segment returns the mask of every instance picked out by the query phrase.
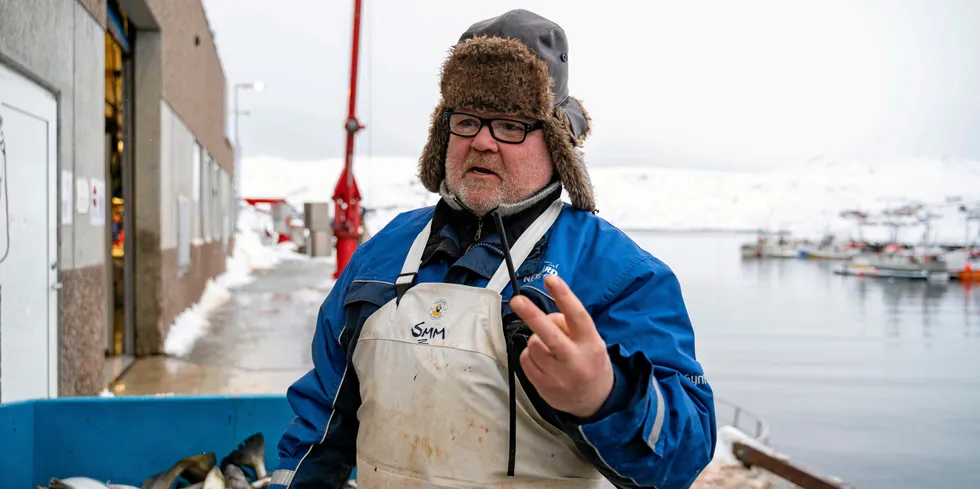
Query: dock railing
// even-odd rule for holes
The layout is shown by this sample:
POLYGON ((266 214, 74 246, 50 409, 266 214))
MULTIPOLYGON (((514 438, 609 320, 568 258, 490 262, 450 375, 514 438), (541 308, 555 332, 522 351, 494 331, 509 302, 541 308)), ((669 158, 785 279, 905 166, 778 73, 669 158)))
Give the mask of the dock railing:
MULTIPOLYGON (((835 478, 824 477, 800 467, 777 455, 767 453, 754 447, 736 441, 732 447, 734 456, 747 468, 758 467, 778 477, 770 481, 773 488, 814 489, 853 489, 854 487, 835 478)), ((770 426, 759 416, 733 402, 715 397, 715 406, 718 426, 732 426, 764 446, 770 447, 770 426)))
POLYGON ((719 427, 729 425, 745 433, 764 445, 769 446, 770 430, 769 425, 760 417, 745 408, 727 400, 715 397, 715 404, 717 423, 719 427))

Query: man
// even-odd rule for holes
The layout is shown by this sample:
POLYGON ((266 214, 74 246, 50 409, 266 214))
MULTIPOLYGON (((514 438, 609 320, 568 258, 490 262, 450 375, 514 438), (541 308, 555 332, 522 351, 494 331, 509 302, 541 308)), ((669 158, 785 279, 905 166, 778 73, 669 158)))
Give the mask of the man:
POLYGON ((511 487, 552 488, 638 487, 668 489, 688 487, 711 458, 717 438, 712 394, 695 355, 694 336, 677 279, 670 269, 595 214, 593 193, 580 151, 592 123, 579 101, 567 95, 568 49, 562 28, 523 9, 475 24, 461 37, 442 69, 442 99, 435 110, 418 172, 423 185, 442 197, 436 206, 403 213, 358 249, 320 309, 312 348, 315 367, 286 393, 296 415, 279 443, 280 464, 271 487, 342 488, 354 467, 359 488, 511 487), (562 189, 568 192, 572 205, 561 202, 562 189))

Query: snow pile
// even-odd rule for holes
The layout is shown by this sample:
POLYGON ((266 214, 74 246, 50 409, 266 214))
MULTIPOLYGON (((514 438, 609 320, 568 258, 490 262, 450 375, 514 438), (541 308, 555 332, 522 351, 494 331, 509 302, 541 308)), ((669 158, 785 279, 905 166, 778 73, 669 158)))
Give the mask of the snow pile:
POLYGON ((291 243, 275 245, 272 219, 270 215, 262 212, 243 202, 239 210, 238 228, 235 240, 235 248, 232 256, 228 263, 229 270, 233 267, 250 276, 252 271, 271 269, 286 257, 293 255, 295 245, 291 243))
POLYGON ((210 327, 209 317, 217 309, 226 303, 232 296, 232 290, 254 282, 254 272, 272 268, 282 260, 296 258, 302 259, 302 255, 293 253, 293 247, 289 245, 276 245, 267 238, 266 232, 272 229, 272 219, 243 202, 240 210, 232 255, 226 261, 226 272, 208 281, 199 300, 176 317, 168 330, 163 349, 165 354, 178 357, 184 356, 190 352, 195 342, 207 332, 210 327))
POLYGON ((219 281, 225 277, 220 275, 217 280, 209 280, 199 301, 178 315, 169 329, 164 345, 164 352, 169 355, 180 357, 189 353, 197 339, 204 335, 210 326, 208 319, 210 314, 230 299, 231 295, 229 288, 219 281))
POLYGON ((729 425, 719 427, 716 448, 711 463, 724 466, 729 465, 741 465, 741 462, 735 457, 734 450, 734 444, 738 442, 756 449, 771 456, 782 458, 770 448, 742 431, 729 425))
MULTIPOLYGON (((723 425, 717 431, 717 443, 713 457, 694 485, 694 489, 709 488, 770 488, 797 487, 778 477, 773 477, 769 472, 757 467, 746 469, 743 463, 735 457, 734 448, 735 443, 740 443, 755 449, 775 459, 793 464, 789 457, 776 451, 742 431, 730 425, 723 425)), ((845 484, 839 477, 826 475, 814 470, 794 464, 799 467, 842 487, 852 487, 845 484)))
MULTIPOLYGON (((789 230, 799 237, 818 239, 825 233, 834 233, 845 239, 859 235, 856 223, 838 216, 843 210, 856 209, 874 213, 905 203, 922 203, 943 217, 932 222, 931 240, 963 242, 967 225, 955 199, 975 195, 980 185, 980 162, 949 159, 897 161, 878 163, 817 158, 804 162, 792 163, 770 172, 732 172, 646 167, 606 167, 593 165, 589 168, 601 217, 624 229, 654 229, 789 230)), ((401 211, 434 204, 439 197, 425 190, 416 177, 417 159, 406 157, 355 157, 355 173, 363 199, 360 205, 370 210, 365 218, 370 232, 375 232, 401 211)), ((289 161, 271 157, 256 157, 243 160, 242 193, 250 197, 284 197, 300 210, 304 202, 329 202, 344 161, 337 159, 318 161, 289 161)), ((883 241, 889 237, 892 229, 886 226, 865 227, 864 238, 883 241)), ((924 226, 910 226, 902 229, 898 239, 915 242, 922 238, 924 226)), ((971 234, 977 236, 975 222, 971 234)))

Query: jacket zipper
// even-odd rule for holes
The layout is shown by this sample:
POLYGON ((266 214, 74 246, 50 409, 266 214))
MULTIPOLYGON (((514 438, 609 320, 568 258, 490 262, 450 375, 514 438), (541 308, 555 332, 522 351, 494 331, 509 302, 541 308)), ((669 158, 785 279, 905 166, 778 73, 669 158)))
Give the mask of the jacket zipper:
POLYGON ((478 225, 473 243, 469 245, 464 253, 468 253, 470 250, 476 246, 481 245, 479 242, 480 238, 481 238, 482 232, 483 219, 482 218, 478 221, 478 225))

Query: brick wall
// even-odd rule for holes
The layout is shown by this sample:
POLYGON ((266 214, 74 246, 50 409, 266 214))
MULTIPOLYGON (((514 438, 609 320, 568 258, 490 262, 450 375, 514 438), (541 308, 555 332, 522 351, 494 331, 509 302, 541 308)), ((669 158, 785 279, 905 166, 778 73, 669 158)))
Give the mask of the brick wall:
POLYGON ((226 104, 227 81, 217 51, 201 0, 146 0, 163 32, 163 95, 165 99, 208 151, 229 174, 233 175, 234 161, 233 149, 225 134, 225 122, 228 111, 226 104))

